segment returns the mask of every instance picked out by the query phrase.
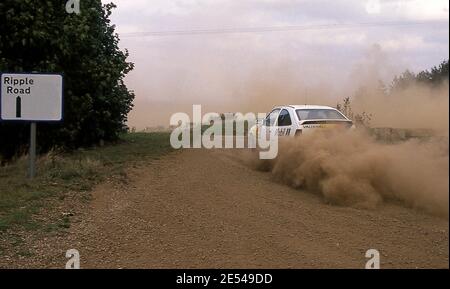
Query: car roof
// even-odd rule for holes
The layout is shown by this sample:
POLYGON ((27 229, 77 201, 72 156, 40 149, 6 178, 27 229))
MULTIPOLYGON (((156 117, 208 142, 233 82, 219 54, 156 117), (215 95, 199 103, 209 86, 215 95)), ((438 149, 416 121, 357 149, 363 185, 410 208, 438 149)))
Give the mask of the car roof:
POLYGON ((277 106, 272 109, 281 108, 290 107, 296 110, 299 109, 330 109, 335 110, 337 109, 329 106, 313 105, 286 105, 282 106, 277 106))

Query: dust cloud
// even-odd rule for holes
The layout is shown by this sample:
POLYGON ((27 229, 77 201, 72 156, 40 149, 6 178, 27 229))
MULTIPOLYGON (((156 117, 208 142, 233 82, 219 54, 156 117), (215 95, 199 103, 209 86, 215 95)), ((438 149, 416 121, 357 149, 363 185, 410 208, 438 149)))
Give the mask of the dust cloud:
MULTIPOLYGON (((426 138, 412 138, 406 141, 403 139, 393 143, 380 142, 370 131, 363 128, 347 133, 332 132, 311 134, 292 139, 281 139, 278 156, 275 160, 264 161, 253 158, 249 164, 260 170, 270 171, 276 179, 293 187, 320 193, 326 201, 332 204, 365 208, 374 208, 386 201, 400 202, 407 206, 420 209, 435 215, 448 217, 449 185, 449 86, 448 81, 433 85, 413 82, 403 87, 393 89, 388 82, 384 83, 380 80, 390 66, 385 56, 376 45, 368 55, 368 60, 362 65, 354 67, 352 82, 348 84, 347 96, 351 97, 351 108, 354 113, 366 113, 371 116, 370 127, 396 129, 408 129, 412 131, 431 130, 426 138)), ((313 90, 309 94, 316 104, 333 105, 324 97, 326 88, 313 90)))
POLYGON ((423 210, 438 216, 448 217, 449 185, 449 167, 448 138, 434 138, 427 140, 412 139, 408 141, 392 144, 381 143, 376 141, 364 131, 349 131, 344 133, 340 132, 315 133, 296 138, 281 139, 277 158, 273 160, 258 160, 254 158, 249 162, 254 168, 265 171, 270 171, 278 181, 288 184, 292 187, 320 193, 326 202, 332 204, 362 208, 373 209, 385 201, 393 201, 400 202, 407 206, 423 210))
POLYGON ((277 179, 292 186, 320 193, 328 203, 367 208, 374 208, 386 201, 398 201, 408 206, 421 209, 440 216, 448 216, 449 165, 448 150, 449 87, 447 82, 437 85, 412 84, 402 89, 392 90, 390 85, 395 75, 400 75, 408 65, 400 63, 382 50, 379 44, 367 48, 367 54, 359 61, 332 66, 319 55, 309 62, 295 61, 278 54, 274 57, 272 53, 259 53, 245 48, 236 53, 226 50, 216 56, 205 53, 199 46, 170 60, 174 67, 161 68, 159 81, 141 80, 151 88, 143 93, 156 96, 154 100, 140 100, 130 116, 131 122, 141 128, 147 125, 168 125, 171 114, 179 111, 190 113, 194 104, 202 104, 202 112, 268 112, 274 105, 299 104, 313 104, 334 106, 345 97, 350 97, 353 112, 371 114, 370 126, 375 127, 422 129, 432 129, 436 136, 430 140, 411 140, 393 144, 380 143, 367 133, 355 132, 351 134, 309 135, 281 141, 278 158, 271 161, 252 160, 252 164, 259 169, 270 171, 277 179), (167 101, 155 100, 157 95, 165 96, 167 101))
MULTIPOLYGON (((435 215, 448 217, 449 185, 449 125, 449 86, 448 81, 433 85, 413 82, 403 87, 393 89, 390 85, 391 80, 381 81, 384 77, 389 77, 394 66, 376 44, 369 51, 366 58, 361 64, 353 67, 351 81, 340 95, 351 97, 351 109, 355 114, 364 112, 371 116, 370 127, 417 130, 430 129, 432 134, 425 138, 402 139, 395 143, 380 142, 370 131, 363 128, 347 133, 332 132, 311 134, 292 139, 280 139, 279 153, 277 159, 265 161, 252 158, 249 163, 259 170, 270 171, 277 180, 292 186, 321 194, 325 200, 331 204, 364 208, 375 208, 384 202, 399 202, 407 206, 423 210, 435 215)), ((329 86, 319 86, 309 91, 310 102, 334 106, 331 99, 325 97, 329 86)), ((280 84, 275 90, 284 91, 288 97, 292 89, 288 86, 284 90, 280 84)), ((258 85, 255 91, 260 92, 258 85)))
POLYGON ((372 115, 372 121, 371 125, 375 127, 386 127, 416 129, 433 129, 437 134, 444 135, 448 135, 449 125, 449 88, 448 81, 437 86, 433 86, 422 84, 412 84, 406 88, 388 93, 384 93, 377 89, 367 90, 361 89, 357 91, 353 99, 353 108, 357 111, 366 111, 372 115))

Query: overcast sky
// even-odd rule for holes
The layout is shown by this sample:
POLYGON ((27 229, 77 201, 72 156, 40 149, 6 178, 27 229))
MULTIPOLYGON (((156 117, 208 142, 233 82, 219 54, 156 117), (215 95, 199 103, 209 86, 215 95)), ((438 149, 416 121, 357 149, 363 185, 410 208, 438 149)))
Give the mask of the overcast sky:
POLYGON ((445 0, 348 0, 336 1, 326 0, 161 0, 112 0, 118 7, 113 11, 112 19, 121 38, 120 47, 129 49, 130 59, 137 67, 127 78, 127 85, 137 93, 136 105, 140 105, 130 117, 130 124, 140 126, 169 123, 160 111, 169 104, 216 103, 210 109, 218 109, 219 105, 231 109, 240 109, 233 105, 252 90, 250 81, 276 83, 281 86, 286 81, 302 84, 295 88, 303 90, 326 85, 338 99, 355 79, 362 80, 375 72, 377 78, 388 82, 392 76, 407 69, 418 71, 438 64, 449 57, 449 2, 445 0), (162 36, 134 34, 140 32, 185 31, 202 29, 213 30, 260 27, 275 27, 308 26, 316 29, 269 32, 227 34, 222 33, 171 35, 162 36), (317 28, 329 24, 354 24, 349 27, 317 28), (378 26, 365 26, 360 23, 382 23, 378 26), (387 22, 394 22, 398 25, 381 25, 387 22), (156 115, 150 120, 147 113, 156 115))

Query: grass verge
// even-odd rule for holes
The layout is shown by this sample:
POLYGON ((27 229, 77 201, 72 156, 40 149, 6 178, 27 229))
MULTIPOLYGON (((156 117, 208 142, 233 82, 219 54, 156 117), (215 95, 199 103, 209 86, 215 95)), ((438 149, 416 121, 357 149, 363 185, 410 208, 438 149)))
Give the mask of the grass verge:
MULTIPOLYGON (((19 226, 26 229, 33 229, 42 228, 43 224, 32 220, 32 215, 38 212, 45 204, 45 200, 51 197, 63 199, 66 192, 71 191, 83 193, 89 198, 88 191, 95 185, 109 176, 123 174, 126 167, 131 164, 151 159, 156 159, 172 150, 170 146, 168 133, 130 133, 122 136, 121 140, 118 144, 88 149, 81 149, 71 153, 59 154, 52 152, 40 157, 37 162, 37 177, 31 181, 27 177, 27 159, 24 157, 6 166, 0 167, 0 232, 19 226)), ((67 223, 63 222, 60 227, 68 227, 67 223)))

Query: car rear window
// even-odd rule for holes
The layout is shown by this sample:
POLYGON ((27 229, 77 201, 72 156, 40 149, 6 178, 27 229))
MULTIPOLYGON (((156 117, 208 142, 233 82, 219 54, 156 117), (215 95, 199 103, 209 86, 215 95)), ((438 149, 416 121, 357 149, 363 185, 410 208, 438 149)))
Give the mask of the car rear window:
POLYGON ((304 120, 325 119, 345 119, 345 117, 339 112, 335 110, 329 109, 297 109, 296 112, 300 120, 304 120))

